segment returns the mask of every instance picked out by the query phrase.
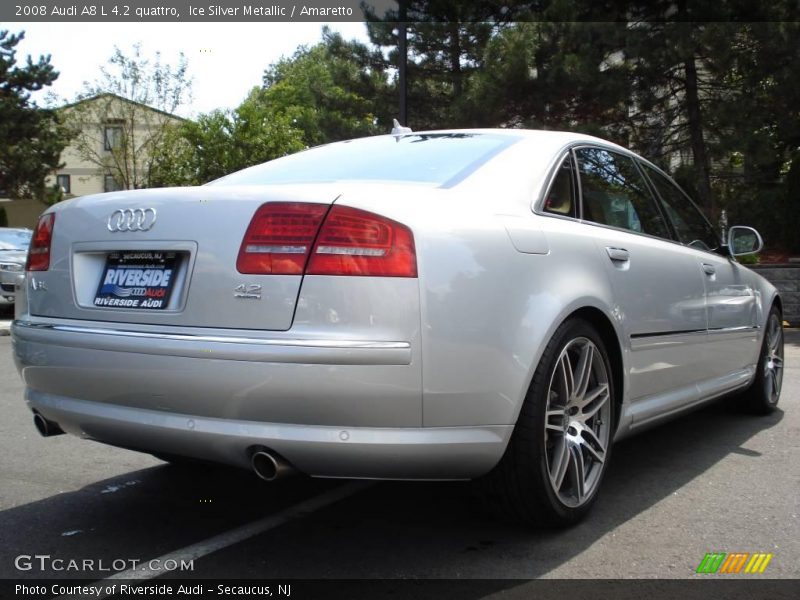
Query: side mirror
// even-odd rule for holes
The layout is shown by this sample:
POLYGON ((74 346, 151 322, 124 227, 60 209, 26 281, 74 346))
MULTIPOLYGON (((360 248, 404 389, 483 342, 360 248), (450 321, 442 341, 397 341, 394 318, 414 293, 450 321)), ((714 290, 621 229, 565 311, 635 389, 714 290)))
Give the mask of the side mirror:
POLYGON ((759 253, 763 248, 763 241, 759 233, 753 228, 745 226, 734 226, 729 229, 727 238, 729 254, 734 257, 759 253))

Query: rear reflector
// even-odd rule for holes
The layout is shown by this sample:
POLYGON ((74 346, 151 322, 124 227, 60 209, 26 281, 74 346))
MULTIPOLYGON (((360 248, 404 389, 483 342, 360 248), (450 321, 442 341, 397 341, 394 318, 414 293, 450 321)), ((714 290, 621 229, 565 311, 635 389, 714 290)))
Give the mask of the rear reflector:
POLYGON ((413 235, 408 227, 379 215, 350 207, 335 205, 331 208, 323 204, 277 202, 264 204, 256 211, 243 240, 237 260, 237 271, 248 274, 331 275, 400 277, 417 277, 415 249, 413 235))
POLYGON ((417 277, 414 238, 409 228, 385 217, 350 207, 334 205, 324 222, 305 273, 317 275, 380 276, 389 277, 417 277))
POLYGON ((251 274, 302 274, 311 248, 328 207, 323 204, 293 203, 266 203, 259 208, 250 223, 241 246, 237 261, 237 269, 240 273, 251 274))
POLYGON ((49 213, 41 216, 38 221, 36 229, 31 241, 27 258, 26 271, 44 271, 49 270, 52 236, 55 218, 55 213, 49 213))

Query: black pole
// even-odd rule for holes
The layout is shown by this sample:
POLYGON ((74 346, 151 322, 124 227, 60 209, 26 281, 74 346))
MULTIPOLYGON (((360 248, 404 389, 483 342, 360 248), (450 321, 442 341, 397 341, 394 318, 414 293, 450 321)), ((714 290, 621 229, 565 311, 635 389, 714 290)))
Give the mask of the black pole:
POLYGON ((399 122, 404 126, 408 126, 407 99, 407 23, 406 0, 400 0, 399 5, 399 15, 400 19, 398 36, 399 36, 398 80, 399 90, 399 122))

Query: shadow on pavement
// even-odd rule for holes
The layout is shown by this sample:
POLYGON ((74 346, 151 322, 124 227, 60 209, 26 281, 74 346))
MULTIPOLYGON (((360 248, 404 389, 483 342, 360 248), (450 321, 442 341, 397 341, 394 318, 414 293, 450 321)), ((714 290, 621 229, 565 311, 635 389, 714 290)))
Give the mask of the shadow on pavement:
MULTIPOLYGON (((535 578, 546 574, 580 553, 621 525, 677 491, 733 452, 751 457, 742 447, 754 434, 777 425, 784 416, 780 410, 767 417, 756 418, 734 413, 728 406, 718 403, 618 444, 598 501, 587 519, 567 531, 537 531, 499 522, 484 514, 472 497, 467 483, 382 483, 327 511, 246 542, 214 558, 195 576, 202 577, 253 577, 262 576, 344 578, 352 577, 381 578, 417 577, 422 578, 535 578)), ((609 555, 608 562, 616 573, 625 569, 609 555)))
POLYGON ((335 482, 296 477, 273 485, 262 481, 250 472, 207 466, 176 466, 165 464, 97 482, 74 492, 68 492, 0 512, 0 530, 3 542, 0 546, 0 578, 84 577, 103 578, 112 573, 17 571, 14 565, 17 555, 45 555, 66 559, 102 559, 107 567, 116 559, 149 559, 205 539, 218 533, 265 516, 339 484, 335 482))
MULTIPOLYGON (((528 578, 542 576, 577 555, 621 525, 672 494, 732 453, 749 455, 741 448, 752 436, 781 422, 782 411, 758 419, 735 413, 720 402, 616 445, 613 459, 597 504, 587 520, 566 531, 535 531, 500 522, 485 514, 472 498, 469 484, 381 482, 342 502, 211 556, 192 572, 174 576, 242 578, 276 577, 289 578, 528 578)), ((2 511, 0 521, 4 544, 0 545, 0 577, 88 577, 85 573, 15 571, 14 558, 21 554, 45 554, 68 559, 132 559, 147 560, 262 517, 341 483, 296 477, 273 485, 261 482, 250 473, 205 467, 180 467, 163 465, 104 480, 81 489, 2 511)))

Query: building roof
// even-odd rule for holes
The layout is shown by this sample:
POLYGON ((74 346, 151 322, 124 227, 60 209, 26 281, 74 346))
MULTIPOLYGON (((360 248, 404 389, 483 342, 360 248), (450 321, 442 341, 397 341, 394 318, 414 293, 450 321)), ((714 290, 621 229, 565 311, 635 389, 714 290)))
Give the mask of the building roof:
POLYGON ((140 102, 135 101, 113 93, 108 92, 104 92, 96 95, 86 97, 76 101, 64 105, 58 108, 58 110, 63 110, 69 108, 105 97, 110 97, 126 103, 135 105, 169 117, 181 121, 188 121, 188 119, 148 105, 140 102))

